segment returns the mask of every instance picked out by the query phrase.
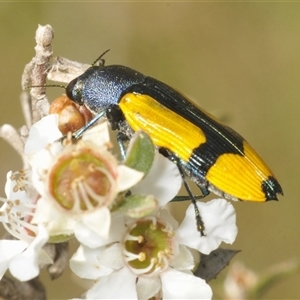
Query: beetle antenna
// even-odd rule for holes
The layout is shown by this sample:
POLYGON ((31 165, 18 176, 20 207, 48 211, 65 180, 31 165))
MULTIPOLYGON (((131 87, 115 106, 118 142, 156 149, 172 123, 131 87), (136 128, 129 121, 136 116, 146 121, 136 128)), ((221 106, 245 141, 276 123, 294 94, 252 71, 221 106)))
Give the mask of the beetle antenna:
POLYGON ((34 85, 26 87, 25 86, 25 90, 26 90, 37 87, 46 87, 44 88, 51 87, 57 87, 66 89, 66 86, 62 85, 54 84, 46 84, 44 85, 34 85))
POLYGON ((98 65, 100 66, 104 66, 105 62, 105 61, 102 57, 109 51, 111 50, 109 49, 105 51, 92 63, 92 66, 98 65))

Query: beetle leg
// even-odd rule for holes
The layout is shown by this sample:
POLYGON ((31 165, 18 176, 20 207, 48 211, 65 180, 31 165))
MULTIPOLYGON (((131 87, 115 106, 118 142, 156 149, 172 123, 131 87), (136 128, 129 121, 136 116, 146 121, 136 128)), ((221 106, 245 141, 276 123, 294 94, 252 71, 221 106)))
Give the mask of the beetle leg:
POLYGON ((205 197, 209 192, 205 189, 199 186, 198 186, 204 194, 199 196, 194 196, 186 180, 185 173, 179 158, 172 154, 167 150, 162 148, 160 151, 161 154, 167 157, 173 162, 177 165, 179 171, 185 188, 188 194, 188 196, 179 197, 175 197, 172 201, 176 201, 191 200, 192 203, 194 207, 196 222, 198 231, 200 232, 201 236, 205 236, 204 231, 205 228, 204 223, 201 217, 197 204, 197 199, 201 199, 205 197))
POLYGON ((118 132, 116 137, 117 141, 120 151, 121 156, 124 161, 126 158, 126 150, 125 150, 126 148, 124 144, 124 142, 128 140, 128 137, 121 132, 118 132))
MULTIPOLYGON (((180 174, 182 178, 183 183, 190 199, 194 207, 196 222, 198 231, 200 232, 201 236, 205 236, 204 231, 205 228, 204 223, 201 217, 197 204, 197 200, 195 196, 193 194, 186 180, 185 176, 184 171, 180 163, 177 158, 177 164, 180 174)), ((200 197, 201 197, 200 199, 205 197, 205 195, 201 195, 200 197)))
POLYGON ((79 139, 83 134, 84 132, 96 124, 98 121, 99 120, 105 116, 106 112, 104 111, 103 111, 98 114, 90 121, 84 126, 78 130, 73 134, 73 136, 75 139, 79 139))

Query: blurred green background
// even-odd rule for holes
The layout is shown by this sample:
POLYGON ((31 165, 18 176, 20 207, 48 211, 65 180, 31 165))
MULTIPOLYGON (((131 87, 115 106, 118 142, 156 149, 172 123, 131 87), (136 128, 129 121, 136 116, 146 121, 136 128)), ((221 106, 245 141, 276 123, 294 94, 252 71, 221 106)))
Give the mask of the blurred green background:
MULTIPOLYGON (((105 57, 107 64, 124 64, 159 79, 177 88, 204 108, 223 120, 246 138, 271 167, 282 185, 285 194, 280 200, 262 204, 246 203, 235 203, 239 233, 233 248, 243 250, 235 259, 243 261, 249 268, 259 272, 272 265, 293 257, 300 258, 300 232, 299 225, 300 197, 299 192, 300 98, 300 3, 222 3, 163 2, 157 3, 89 3, 57 2, 19 3, 9 2, 0 4, 0 79, 1 95, 0 102, 1 124, 9 123, 18 128, 24 124, 19 104, 20 82, 24 67, 34 55, 35 33, 38 24, 51 24, 55 30, 54 57, 59 55, 82 62, 91 63, 106 49, 112 49, 105 57)), ((78 296, 83 290, 67 271, 62 278, 47 284, 49 299, 65 299, 78 296)), ((299 273, 278 284, 265 295, 263 299, 300 299, 299 283, 299 273)), ((5 142, 1 140, 0 186, 4 187, 6 171, 20 169, 21 161, 5 142)), ((61 94, 62 90, 50 89, 53 97, 61 94)), ((3 188, 1 195, 5 196, 3 188)))

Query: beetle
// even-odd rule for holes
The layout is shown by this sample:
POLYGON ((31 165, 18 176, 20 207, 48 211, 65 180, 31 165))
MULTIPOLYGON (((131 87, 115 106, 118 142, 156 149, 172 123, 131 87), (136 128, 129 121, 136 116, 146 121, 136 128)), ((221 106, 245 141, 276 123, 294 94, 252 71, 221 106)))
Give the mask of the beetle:
POLYGON ((95 63, 80 76, 71 81, 66 88, 66 94, 72 100, 81 105, 85 104, 91 112, 100 117, 106 117, 111 124, 113 129, 118 131, 128 138, 137 130, 143 130, 151 137, 156 147, 166 153, 169 158, 175 160, 181 169, 201 190, 204 196, 212 192, 226 199, 235 200, 263 202, 270 200, 278 200, 277 194, 283 194, 281 186, 270 169, 245 139, 231 128, 223 124, 207 112, 193 103, 185 96, 168 85, 154 78, 145 75, 131 68, 120 65, 111 65, 105 66, 103 59, 101 64, 95 65, 95 63))

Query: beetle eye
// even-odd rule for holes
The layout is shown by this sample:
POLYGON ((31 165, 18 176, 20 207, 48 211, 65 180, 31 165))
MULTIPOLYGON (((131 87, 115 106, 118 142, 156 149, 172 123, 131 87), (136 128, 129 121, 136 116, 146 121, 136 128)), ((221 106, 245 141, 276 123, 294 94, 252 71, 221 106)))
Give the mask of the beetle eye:
POLYGON ((78 82, 78 78, 76 78, 69 82, 69 83, 66 88, 66 93, 67 97, 80 105, 84 104, 83 103, 82 96, 82 83, 81 85, 79 80, 78 82))
POLYGON ((74 100, 73 94, 73 90, 75 85, 77 81, 77 78, 76 78, 71 81, 69 83, 66 88, 66 95, 67 95, 69 99, 74 100))

